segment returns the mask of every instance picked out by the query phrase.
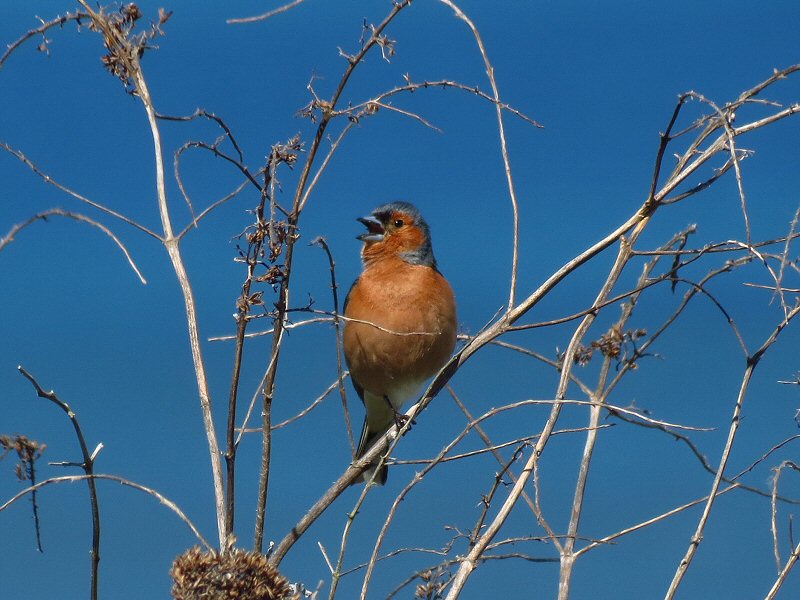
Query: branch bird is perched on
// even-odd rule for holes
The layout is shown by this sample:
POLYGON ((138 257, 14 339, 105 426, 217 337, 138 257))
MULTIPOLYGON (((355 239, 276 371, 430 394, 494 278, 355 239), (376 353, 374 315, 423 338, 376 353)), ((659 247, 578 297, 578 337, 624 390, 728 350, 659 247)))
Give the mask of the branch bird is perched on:
MULTIPOLYGON (((450 357, 455 345, 457 329, 456 305, 451 287, 438 270, 431 243, 429 227, 415 206, 405 202, 394 202, 376 208, 370 216, 358 219, 368 230, 357 238, 365 242, 361 253, 364 269, 349 291, 345 304, 344 353, 354 386, 366 409, 366 417, 355 458, 361 457, 393 424, 402 420, 401 410, 409 400, 416 399, 424 383, 441 369, 450 357)), ((387 469, 384 465, 373 479, 382 486, 387 479, 387 469)), ((375 465, 363 473, 363 480, 369 482, 376 470, 375 465)))

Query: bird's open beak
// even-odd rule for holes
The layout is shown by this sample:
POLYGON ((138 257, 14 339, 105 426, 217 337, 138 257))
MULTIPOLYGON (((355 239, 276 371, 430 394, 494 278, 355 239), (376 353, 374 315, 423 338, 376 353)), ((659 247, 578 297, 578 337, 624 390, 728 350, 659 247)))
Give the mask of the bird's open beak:
POLYGON ((378 242, 383 240, 385 231, 383 226, 379 220, 373 216, 369 216, 367 217, 361 217, 356 220, 360 222, 367 228, 367 232, 358 236, 357 239, 366 242, 378 242))

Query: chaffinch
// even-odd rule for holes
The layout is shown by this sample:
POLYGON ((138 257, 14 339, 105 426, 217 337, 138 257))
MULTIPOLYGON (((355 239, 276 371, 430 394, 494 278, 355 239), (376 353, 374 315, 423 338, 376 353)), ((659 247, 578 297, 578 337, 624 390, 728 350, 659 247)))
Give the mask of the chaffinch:
MULTIPOLYGON (((363 272, 350 289, 344 307, 345 323, 343 341, 345 357, 354 386, 366 409, 366 416, 356 455, 360 457, 394 424, 404 420, 401 410, 409 400, 416 399, 424 383, 441 369, 450 357, 455 346, 457 329, 456 305, 452 289, 437 268, 431 243, 429 227, 415 206, 405 202, 394 202, 376 208, 370 216, 357 219, 367 228, 367 232, 357 237, 365 243, 362 250, 363 272)), ((373 479, 382 486, 388 477, 385 464, 373 479)), ((363 481, 370 482, 376 469, 375 465, 362 474, 363 481)))

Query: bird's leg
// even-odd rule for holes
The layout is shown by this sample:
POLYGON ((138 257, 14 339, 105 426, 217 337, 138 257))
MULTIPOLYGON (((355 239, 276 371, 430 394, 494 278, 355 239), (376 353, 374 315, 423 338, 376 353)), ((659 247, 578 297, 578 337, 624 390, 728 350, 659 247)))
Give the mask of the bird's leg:
MULTIPOLYGON (((399 428, 403 427, 408 421, 410 417, 402 413, 398 412, 390 400, 388 395, 384 394, 383 398, 388 404, 393 413, 395 425, 399 428)), ((412 424, 414 423, 412 420, 412 424)))

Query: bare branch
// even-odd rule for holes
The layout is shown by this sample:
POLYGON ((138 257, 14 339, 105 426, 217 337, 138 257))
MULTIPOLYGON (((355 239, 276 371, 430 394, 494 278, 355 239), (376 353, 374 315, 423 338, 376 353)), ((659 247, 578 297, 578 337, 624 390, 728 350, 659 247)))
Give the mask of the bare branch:
POLYGON ((778 576, 773 586, 767 595, 766 599, 774 598, 775 595, 782 586, 789 572, 795 565, 800 555, 800 543, 795 547, 785 565, 782 566, 779 549, 777 526, 777 494, 778 484, 781 473, 784 468, 790 468, 800 473, 800 466, 791 461, 783 461, 778 467, 774 469, 775 473, 773 481, 772 508, 771 529, 773 537, 774 550, 778 572, 778 576))
POLYGON ((741 386, 735 403, 728 435, 710 493, 694 534, 684 557, 680 563, 665 596, 665 600, 671 600, 677 591, 695 555, 701 541, 704 529, 710 515, 733 445, 740 422, 741 411, 747 390, 754 371, 763 356, 775 342, 782 331, 800 311, 800 304, 796 304, 787 317, 778 325, 755 353, 748 357, 747 366, 743 375, 741 386))
POLYGON ((485 66, 492 90, 495 105, 501 149, 501 152, 512 209, 513 223, 511 278, 509 289, 508 311, 511 311, 515 304, 519 256, 519 213, 518 204, 507 145, 503 115, 499 91, 494 74, 494 68, 490 62, 482 39, 476 27, 470 18, 451 0, 439 0, 454 11, 457 18, 465 22, 471 31, 475 39, 485 66))
POLYGON ((148 283, 137 266, 129 252, 123 243, 119 240, 115 234, 102 224, 84 215, 67 211, 60 209, 48 209, 50 210, 38 213, 22 223, 14 225, 6 236, 0 239, 0 251, 14 240, 17 233, 28 226, 39 220, 45 221, 52 216, 61 216, 73 219, 77 221, 86 223, 97 228, 107 235, 118 246, 125 256, 128 263, 144 285, 148 283))
POLYGON ((357 119, 366 114, 372 114, 371 107, 377 104, 382 106, 385 99, 403 93, 412 93, 418 90, 430 88, 455 89, 467 92, 492 103, 504 110, 509 112, 537 128, 543 128, 544 126, 515 108, 482 91, 476 86, 469 86, 453 80, 443 80, 412 82, 408 73, 404 77, 406 85, 395 87, 378 95, 367 101, 344 108, 334 114, 345 114, 357 119))
POLYGON ((198 223, 217 208, 237 196, 247 186, 251 183, 249 180, 245 180, 232 191, 210 205, 196 216, 189 225, 186 226, 176 237, 180 240, 192 229, 197 227, 198 223))
MULTIPOLYGON (((328 388, 309 405, 297 414, 279 423, 272 425, 272 431, 280 429, 304 417, 308 414, 315 408, 334 390, 341 387, 344 379, 349 373, 348 371, 344 371, 341 376, 341 378, 337 378, 328 388)), ((245 430, 249 432, 254 431, 260 431, 260 428, 256 430, 245 430)), ((350 435, 352 443, 352 429, 350 435)))
MULTIPOLYGON (((619 538, 642 529, 680 513, 687 509, 708 501, 709 497, 705 496, 680 506, 647 520, 595 541, 582 548, 575 553, 576 558, 589 551, 599 546, 610 543, 619 538)), ((733 484, 723 489, 717 491, 717 497, 721 496, 731 491, 739 488, 741 484, 733 484)))
POLYGON ((325 238, 320 236, 311 242, 311 244, 320 246, 324 251, 328 259, 329 266, 331 277, 331 285, 333 305, 334 309, 333 314, 333 320, 336 337, 337 361, 337 381, 342 404, 348 438, 350 442, 351 450, 353 457, 355 454, 355 445, 346 392, 344 384, 344 380, 346 373, 343 366, 343 355, 342 332, 339 315, 339 306, 338 285, 336 281, 335 268, 335 263, 330 249, 325 238))
POLYGON ((90 554, 91 558, 91 600, 97 600, 98 596, 101 528, 99 502, 94 477, 94 464, 96 453, 89 452, 84 436, 76 415, 69 405, 61 400, 53 390, 46 392, 32 375, 21 366, 17 366, 19 371, 33 386, 38 397, 48 400, 65 412, 72 424, 82 455, 82 461, 79 465, 86 474, 89 491, 92 520, 92 542, 90 554))
POLYGON ((152 496, 178 516, 190 529, 196 537, 209 551, 214 550, 210 544, 176 503, 151 488, 116 475, 95 473, 91 475, 78 475, 55 477, 40 482, 21 491, 0 506, 0 513, 26 495, 48 485, 59 483, 71 483, 89 480, 110 480, 143 492, 152 496))
POLYGON ((163 237, 152 234, 164 243, 182 291, 186 313, 190 344, 211 462, 220 548, 226 548, 229 536, 225 528, 225 499, 221 457, 211 405, 211 397, 201 348, 197 310, 191 285, 180 250, 179 239, 174 235, 167 197, 163 151, 157 113, 139 61, 141 52, 132 48, 132 43, 122 31, 110 25, 105 14, 96 12, 91 8, 86 0, 78 0, 90 16, 94 27, 104 36, 106 46, 115 59, 124 65, 124 69, 145 109, 153 141, 156 176, 157 203, 163 230, 163 237))
POLYGON ((122 221, 136 228, 159 241, 163 241, 163 238, 146 227, 131 219, 107 207, 93 201, 72 190, 61 184, 42 171, 28 158, 20 151, 13 148, 4 142, 0 141, 0 148, 5 150, 16 157, 47 183, 50 184, 74 198, 122 221))
POLYGON ((67 12, 64 16, 59 16, 52 20, 47 22, 42 21, 42 25, 38 28, 32 29, 7 47, 6 51, 0 58, 0 70, 4 66, 6 61, 14 51, 31 38, 40 35, 44 38, 42 43, 38 49, 47 53, 47 45, 48 41, 44 35, 48 30, 54 27, 62 27, 66 22, 75 21, 80 25, 80 20, 89 18, 88 14, 79 12, 71 13, 67 12))
MULTIPOLYGON (((288 330, 314 324, 327 323, 333 323, 333 317, 325 317, 323 318, 314 318, 306 320, 286 323, 284 327, 288 330)), ((274 333, 274 328, 272 328, 267 330, 247 333, 244 339, 249 339, 269 335, 274 333)), ((224 335, 222 336, 217 336, 209 337, 207 341, 231 341, 236 339, 236 335, 224 335)))
POLYGON ((241 18, 231 18, 226 21, 227 24, 239 24, 248 23, 266 20, 276 15, 287 11, 295 7, 306 0, 293 0, 293 1, 260 15, 241 18))

